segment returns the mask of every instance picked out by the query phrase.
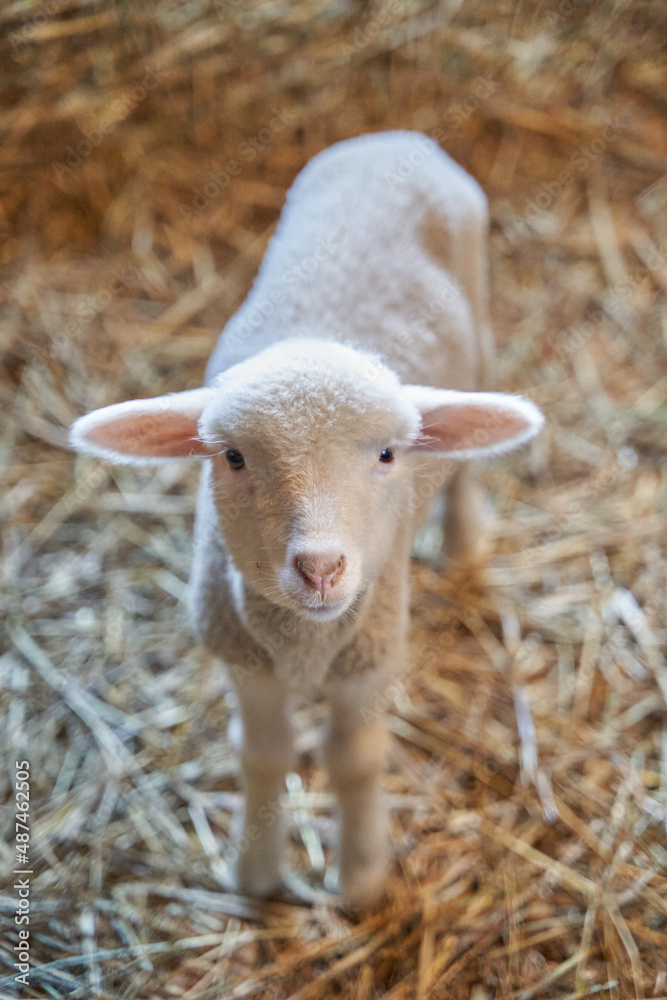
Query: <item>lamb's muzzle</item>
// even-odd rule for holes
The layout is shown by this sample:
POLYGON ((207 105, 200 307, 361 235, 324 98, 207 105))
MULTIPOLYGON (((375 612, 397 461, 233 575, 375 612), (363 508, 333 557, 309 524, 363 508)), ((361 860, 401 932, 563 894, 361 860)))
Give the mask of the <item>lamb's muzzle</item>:
POLYGON ((73 447, 112 461, 139 464, 173 458, 202 460, 191 584, 191 618, 197 638, 228 667, 239 697, 242 735, 240 750, 246 788, 245 833, 240 843, 237 876, 240 890, 265 896, 279 888, 283 836, 277 807, 286 773, 294 764, 290 703, 295 696, 326 695, 332 713, 324 754, 341 809, 340 881, 346 903, 365 906, 381 893, 388 854, 380 781, 387 737, 381 714, 392 680, 406 669, 410 547, 416 527, 439 490, 446 489, 445 543, 448 555, 460 563, 478 560, 483 549, 483 497, 469 460, 498 455, 528 441, 542 426, 541 412, 528 400, 489 391, 494 366, 486 277, 487 209, 484 194, 469 176, 426 137, 397 131, 343 142, 315 158, 297 178, 250 295, 225 328, 210 359, 204 387, 155 399, 120 403, 80 418, 71 429, 73 447), (399 167, 419 149, 419 165, 403 178, 399 167))

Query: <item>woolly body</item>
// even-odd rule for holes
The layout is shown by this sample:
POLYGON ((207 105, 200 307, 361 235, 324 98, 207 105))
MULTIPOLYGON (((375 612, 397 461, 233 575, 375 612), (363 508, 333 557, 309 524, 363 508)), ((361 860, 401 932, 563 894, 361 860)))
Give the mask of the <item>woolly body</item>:
POLYGON ((467 463, 442 461, 498 454, 531 438, 542 424, 538 410, 525 400, 477 390, 487 388, 493 353, 486 290, 486 201, 477 184, 427 137, 399 132, 367 136, 339 144, 316 157, 297 178, 248 300, 224 328, 208 367, 205 388, 163 397, 117 404, 78 419, 70 434, 74 447, 111 460, 138 464, 172 457, 204 459, 195 524, 195 549, 191 581, 191 617, 197 638, 228 665, 239 697, 242 724, 240 750, 246 784, 245 831, 239 858, 238 883, 242 890, 265 896, 279 886, 283 834, 274 810, 267 822, 267 804, 276 803, 294 757, 289 705, 295 696, 327 695, 332 713, 324 752, 341 810, 340 880, 346 903, 366 905, 380 892, 388 855, 379 784, 386 736, 378 705, 392 678, 407 667, 409 553, 417 516, 450 475, 445 532, 449 554, 474 555, 482 533, 477 492, 467 463))
MULTIPOLYGON (((488 210, 485 196, 475 181, 433 141, 418 133, 400 131, 367 135, 337 144, 314 157, 295 180, 249 296, 224 329, 207 367, 206 380, 244 400, 242 420, 252 422, 264 435, 268 426, 297 464, 294 448, 309 427, 322 436, 335 425, 337 438, 354 431, 386 363, 402 382, 465 390, 487 387, 494 348, 488 317, 486 238, 488 210), (343 365, 342 378, 336 379, 336 351, 315 354, 301 381, 295 365, 303 345, 292 350, 285 342, 297 337, 345 345, 370 354, 359 360, 355 373, 343 365), (281 343, 282 359, 260 352, 281 343), (220 374, 251 358, 253 367, 234 367, 228 379, 220 374), (339 426, 346 411, 350 414, 350 428, 339 426), (399 171, 406 163, 410 170, 404 180, 399 171)), ((209 471, 205 471, 199 497, 191 608, 193 625, 201 640, 223 658, 235 657, 256 664, 268 655, 262 643, 279 633, 292 631, 289 614, 258 602, 251 587, 219 587, 230 575, 213 505, 209 471), (239 635, 234 625, 242 594, 243 622, 239 635), (248 630, 257 644, 247 648, 244 642, 248 630)), ((301 639, 270 650, 269 661, 301 694, 320 686, 341 647, 337 632, 359 629, 359 622, 300 624, 301 639), (313 643, 323 650, 313 657, 313 643)), ((449 477, 441 458, 421 456, 414 496, 434 497, 449 477)), ((364 614, 364 625, 383 636, 396 619, 395 608, 388 608, 385 615, 364 614)), ((413 529, 426 513, 428 502, 413 503, 413 529)), ((396 635, 396 666, 405 659, 405 641, 396 635)), ((410 530, 399 547, 403 565, 410 542, 410 530)), ((386 575, 398 572, 392 564, 386 575)))
POLYGON ((487 199, 478 184, 432 140, 419 133, 397 131, 367 135, 337 144, 314 157, 296 178, 248 299, 226 325, 207 368, 207 382, 226 368, 257 353, 273 343, 300 335, 343 343, 378 355, 406 382, 465 390, 487 388, 493 357, 493 343, 488 317, 486 234, 488 223, 487 199), (400 171, 405 165, 410 169, 404 178, 400 171))

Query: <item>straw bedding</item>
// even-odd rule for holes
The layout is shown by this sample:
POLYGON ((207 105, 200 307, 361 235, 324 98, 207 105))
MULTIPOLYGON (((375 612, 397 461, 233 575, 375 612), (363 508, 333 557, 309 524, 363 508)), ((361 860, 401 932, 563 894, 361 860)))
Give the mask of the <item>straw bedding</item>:
MULTIPOLYGON (((30 762, 30 986, 14 981, 17 895, 10 873, 1 894, 1 996, 135 998, 431 998, 437 1000, 667 997, 667 810, 665 481, 667 222, 664 9, 657 3, 386 0, 382 3, 156 1, 152 6, 72 0, 15 1, 1 9, 3 139, 0 145, 2 309, 1 440, 5 628, 0 663, 4 871, 14 870, 15 760, 30 762), (191 644, 184 617, 196 472, 178 467, 146 471, 106 467, 67 451, 65 428, 75 416, 107 402, 197 386, 218 329, 245 296, 292 178, 311 155, 340 138, 394 126, 433 134, 486 188, 492 207, 491 261, 499 388, 525 392, 546 411, 549 426, 533 447, 484 471, 496 508, 494 548, 485 580, 454 580, 421 559, 414 560, 412 671, 384 702, 393 738, 387 785, 395 856, 386 904, 366 916, 343 913, 330 895, 335 827, 333 800, 313 752, 323 709, 302 711, 301 766, 290 776, 284 802, 290 825, 289 867, 298 881, 292 897, 262 905, 230 891, 234 820, 241 803, 238 764, 224 737, 232 699, 224 672, 191 644)), ((422 540, 423 556, 438 548, 436 532, 422 540)))

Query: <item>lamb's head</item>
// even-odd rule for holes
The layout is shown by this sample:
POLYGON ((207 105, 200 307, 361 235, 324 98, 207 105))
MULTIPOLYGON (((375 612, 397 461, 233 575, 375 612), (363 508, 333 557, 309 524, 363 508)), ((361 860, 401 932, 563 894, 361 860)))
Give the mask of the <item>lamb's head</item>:
POLYGON ((296 340, 277 345, 221 374, 216 383, 216 395, 201 417, 200 434, 214 456, 212 481, 220 519, 233 560, 249 582, 268 599, 319 620, 336 617, 350 606, 376 576, 389 555, 400 517, 407 515, 411 470, 406 454, 419 431, 419 415, 391 371, 371 357, 338 344, 296 340))
POLYGON ((336 343, 299 339, 278 344, 222 373, 210 387, 151 400, 140 400, 105 408, 77 421, 71 434, 74 447, 117 461, 137 463, 174 457, 208 458, 212 464, 211 482, 220 524, 231 557, 248 584, 272 602, 319 621, 334 618, 354 606, 387 561, 401 526, 408 520, 414 468, 421 450, 429 449, 451 457, 468 458, 497 453, 525 442, 539 429, 542 419, 536 408, 525 400, 500 394, 466 393, 400 384, 396 375, 376 358, 336 343))

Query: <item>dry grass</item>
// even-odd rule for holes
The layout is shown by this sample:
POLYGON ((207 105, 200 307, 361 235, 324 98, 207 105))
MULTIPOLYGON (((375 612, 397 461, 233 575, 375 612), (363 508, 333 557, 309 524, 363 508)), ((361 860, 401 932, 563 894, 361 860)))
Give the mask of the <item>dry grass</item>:
POLYGON ((0 148, 3 343, 1 456, 6 646, 0 660, 6 872, 13 871, 14 760, 31 764, 31 978, 27 991, 13 982, 16 894, 9 876, 1 897, 2 997, 203 998, 207 997, 504 1000, 664 997, 667 993, 667 810, 665 478, 667 228, 664 8, 649 2, 496 2, 258 3, 158 0, 147 8, 118 0, 16 0, 1 9, 4 136, 0 148), (387 783, 396 856, 386 907, 359 919, 343 914, 323 892, 328 877, 310 864, 330 864, 335 822, 325 776, 312 764, 313 732, 320 709, 304 713, 303 763, 284 800, 291 821, 290 868, 311 879, 314 901, 259 904, 228 892, 231 817, 240 804, 238 765, 224 738, 230 695, 224 675, 189 639, 183 615, 196 475, 179 467, 147 472, 104 467, 67 451, 64 428, 78 414, 107 402, 196 386, 217 332, 248 290, 288 185, 307 158, 336 139, 389 126, 444 131, 443 144, 482 182, 492 201, 493 313, 501 354, 498 385, 526 392, 547 411, 550 426, 533 449, 487 470, 497 509, 497 541, 485 588, 459 582, 414 563, 413 674, 386 698, 394 739, 387 783))

